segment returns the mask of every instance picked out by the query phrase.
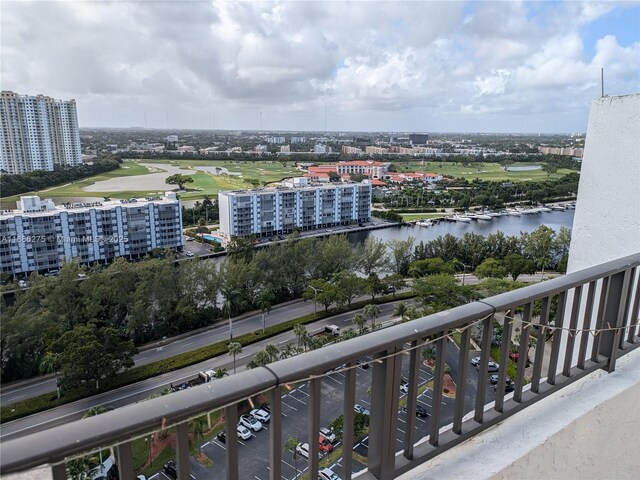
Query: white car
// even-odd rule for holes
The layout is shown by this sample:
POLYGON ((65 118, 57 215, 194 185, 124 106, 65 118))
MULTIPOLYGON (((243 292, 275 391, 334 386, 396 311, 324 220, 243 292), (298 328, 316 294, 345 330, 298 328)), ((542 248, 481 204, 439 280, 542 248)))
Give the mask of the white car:
POLYGON ((250 415, 254 418, 258 420, 263 423, 268 423, 270 420, 270 413, 260 408, 256 409, 254 409, 250 411, 250 415))
POLYGON ((82 279, 87 278, 87 274, 82 272, 77 274, 78 278, 82 279))
POLYGON ((321 427, 319 431, 320 436, 326 439, 333 444, 336 440, 336 437, 334 433, 329 429, 325 427, 321 427))
POLYGON ((401 383, 400 388, 401 393, 406 394, 408 393, 408 388, 409 390, 408 383, 401 383))
POLYGON ((341 480, 341 478, 330 469, 328 468, 324 468, 318 472, 318 478, 321 480, 341 480))
POLYGON ((245 427, 244 426, 239 424, 237 427, 237 431, 238 437, 242 439, 243 440, 249 440, 252 436, 251 432, 245 427))
POLYGON ((185 253, 187 257, 192 257, 194 256, 193 252, 189 251, 185 251, 187 252, 185 253))
POLYGON ((471 364, 474 366, 478 366, 478 365, 480 362, 481 358, 479 357, 473 357, 471 360, 471 364))
POLYGON ((26 288, 28 284, 26 280, 19 280, 18 282, 18 286, 21 288, 26 288))
POLYGON ((245 414, 240 416, 239 423, 245 427, 250 429, 256 432, 262 429, 263 425, 260 421, 250 415, 245 414))
MULTIPOLYGON (((303 457, 303 458, 308 459, 309 455, 309 444, 305 442, 306 443, 299 443, 296 447, 296 453, 303 457)), ((320 458, 322 458, 322 455, 319 451, 318 456, 320 458)))
POLYGON ((354 410, 356 413, 360 413, 368 416, 370 415, 370 411, 361 405, 359 404, 355 404, 354 406, 354 410))

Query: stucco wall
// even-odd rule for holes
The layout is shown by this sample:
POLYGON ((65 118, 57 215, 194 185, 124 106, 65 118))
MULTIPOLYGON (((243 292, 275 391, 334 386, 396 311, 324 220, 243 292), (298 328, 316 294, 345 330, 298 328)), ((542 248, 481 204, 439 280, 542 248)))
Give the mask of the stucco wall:
POLYGON ((632 254, 640 251, 640 94, 622 96, 604 97, 593 101, 591 105, 576 209, 573 226, 568 271, 572 272, 632 254))

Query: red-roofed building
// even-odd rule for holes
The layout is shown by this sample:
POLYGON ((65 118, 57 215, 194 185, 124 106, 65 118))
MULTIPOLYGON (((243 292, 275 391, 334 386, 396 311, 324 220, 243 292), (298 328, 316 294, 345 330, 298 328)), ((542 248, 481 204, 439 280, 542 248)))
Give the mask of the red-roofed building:
POLYGON ((443 176, 438 174, 432 173, 407 172, 401 173, 394 173, 387 174, 384 178, 390 182, 399 183, 414 181, 422 181, 426 183, 432 183, 443 180, 443 176))
POLYGON ((366 175, 372 178, 382 178, 388 171, 389 163, 373 161, 369 160, 370 161, 350 161, 338 163, 336 167, 339 174, 361 174, 366 175))
POLYGON ((373 187, 380 187, 388 185, 384 182, 376 178, 375 178, 371 180, 371 183, 373 187))

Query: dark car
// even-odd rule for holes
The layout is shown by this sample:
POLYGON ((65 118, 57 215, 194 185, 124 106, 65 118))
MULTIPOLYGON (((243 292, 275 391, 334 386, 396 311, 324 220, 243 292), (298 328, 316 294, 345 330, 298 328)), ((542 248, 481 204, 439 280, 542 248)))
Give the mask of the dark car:
MULTIPOLYGON (((416 405, 416 416, 423 418, 424 418, 428 417, 428 413, 426 409, 420 405, 416 405)), ((407 408, 405 405, 402 409, 402 411, 406 413, 407 412, 407 408)))
POLYGON ((164 464, 163 469, 165 474, 171 478, 175 480, 177 479, 177 468, 176 464, 174 460, 169 460, 164 464))
POLYGON ((226 443, 226 431, 223 430, 216 435, 216 438, 222 443, 226 443))
POLYGON ((356 361, 356 365, 363 369, 367 369, 369 368, 369 364, 364 361, 359 359, 359 360, 356 361))
POLYGON ((262 403, 259 408, 266 411, 266 412, 270 413, 270 403, 268 402, 264 403, 262 403))
MULTIPOLYGON (((505 383, 505 393, 513 392, 515 387, 513 380, 507 379, 505 383)), ((498 391, 497 390, 497 385, 498 384, 494 385, 494 390, 498 391)))

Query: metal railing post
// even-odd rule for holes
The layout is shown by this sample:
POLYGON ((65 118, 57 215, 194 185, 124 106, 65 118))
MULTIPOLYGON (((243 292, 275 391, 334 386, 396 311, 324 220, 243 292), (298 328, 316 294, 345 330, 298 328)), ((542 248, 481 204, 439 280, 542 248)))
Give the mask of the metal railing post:
POLYGON ((599 348, 599 354, 609 358, 605 369, 609 372, 615 371, 615 366, 619 340, 621 333, 619 330, 608 330, 614 329, 623 325, 626 300, 630 278, 630 271, 626 270, 615 274, 610 277, 609 286, 605 299, 604 314, 602 321, 602 331, 598 334, 601 336, 599 348))
POLYGON ((371 412, 369 434, 368 469, 378 480, 394 479, 399 392, 401 369, 401 358, 397 355, 401 348, 391 346, 389 349, 374 356, 371 393, 371 412))

